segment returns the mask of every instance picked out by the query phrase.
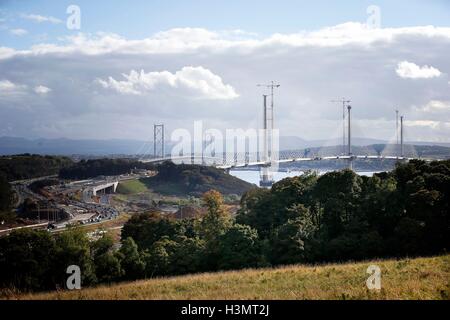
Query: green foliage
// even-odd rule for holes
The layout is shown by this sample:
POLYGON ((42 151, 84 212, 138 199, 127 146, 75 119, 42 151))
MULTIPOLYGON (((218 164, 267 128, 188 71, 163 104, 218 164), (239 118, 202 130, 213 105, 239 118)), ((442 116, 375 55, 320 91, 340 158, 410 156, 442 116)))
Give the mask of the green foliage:
POLYGON ((3 173, 8 181, 22 180, 27 179, 58 174, 61 169, 69 166, 73 163, 70 158, 57 156, 47 156, 24 154, 23 155, 5 156, 0 157, 0 173, 3 173))
POLYGON ((66 231, 55 236, 56 248, 54 255, 55 255, 55 263, 54 270, 56 279, 56 283, 63 287, 65 286, 65 281, 67 277, 66 270, 69 265, 78 265, 81 270, 81 275, 82 285, 87 285, 96 283, 97 280, 95 272, 95 266, 91 257, 91 248, 89 240, 86 234, 79 228, 75 227, 71 227, 66 231))
POLYGON ((307 204, 311 202, 311 192, 317 180, 317 175, 314 173, 307 173, 304 175, 285 179, 273 185, 272 190, 262 189, 257 189, 251 190, 244 195, 241 200, 241 206, 236 221, 242 224, 247 224, 256 229, 261 237, 265 239, 270 238, 278 227, 284 224, 290 219, 294 219, 298 216, 295 211, 289 209, 297 203, 303 203, 307 204))
POLYGON ((10 211, 11 209, 13 198, 13 192, 10 185, 5 177, 0 172, 0 212, 6 211, 10 211))
POLYGON ((270 240, 271 263, 320 262, 356 259, 367 259, 372 257, 434 254, 446 251, 449 242, 450 161, 444 161, 427 163, 423 161, 412 161, 398 166, 394 171, 375 175, 371 177, 361 177, 349 170, 330 172, 318 178, 290 178, 275 184, 271 190, 253 190, 244 195, 241 201, 241 208, 236 220, 257 229, 260 236, 270 240))
POLYGON ((166 217, 156 212, 133 215, 132 217, 124 226, 122 230, 122 239, 132 238, 140 248, 149 248, 160 239, 165 236, 174 237, 180 232, 180 225, 174 220, 166 217))
POLYGON ((141 193, 146 192, 149 190, 141 180, 129 180, 127 181, 121 181, 118 186, 117 191, 117 193, 128 195, 141 193))
POLYGON ((45 231, 38 231, 26 229, 23 229, 12 232, 9 236, 0 238, 0 287, 5 288, 21 288, 33 290, 41 290, 48 287, 52 282, 53 278, 52 270, 54 270, 54 255, 56 248, 56 244, 52 236, 45 231))
POLYGON ((308 256, 309 252, 308 242, 310 241, 316 229, 313 220, 313 218, 308 208, 305 207, 301 204, 297 204, 288 210, 296 217, 289 220, 285 223, 277 228, 275 233, 271 241, 271 246, 270 259, 273 264, 289 264, 296 263, 300 261, 305 261, 308 256))
MULTIPOLYGON (((328 262, 350 260, 439 254, 448 250, 450 222, 450 161, 431 162, 413 161, 398 165, 394 171, 363 178, 348 170, 327 173, 321 176, 310 174, 284 180, 274 185, 272 189, 251 189, 241 198, 241 207, 234 221, 225 209, 223 196, 217 191, 212 190, 205 193, 202 199, 206 214, 198 218, 175 220, 158 213, 135 214, 125 225, 122 231, 122 247, 118 250, 114 249, 111 238, 105 236, 92 243, 80 229, 72 228, 53 237, 46 232, 29 230, 18 231, 0 239, 0 268, 5 271, 0 274, 0 285, 37 290, 64 285, 66 267, 73 264, 81 266, 83 285, 128 279, 243 268, 284 264, 328 262)), ((173 171, 170 164, 165 173, 169 180, 173 171)))
POLYGON ((146 261, 146 267, 145 271, 147 275, 151 277, 156 276, 167 275, 169 271, 170 263, 170 256, 176 246, 176 242, 167 238, 168 237, 164 237, 154 243, 153 243, 147 252, 146 261))
POLYGON ((171 274, 186 274, 199 272, 208 270, 205 265, 206 261, 203 260, 205 255, 205 240, 198 237, 192 237, 182 236, 176 239, 176 245, 172 247, 170 262, 171 266, 169 272, 171 274))
POLYGON ((124 271, 124 277, 129 280, 141 278, 144 274, 145 268, 145 262, 143 254, 138 250, 138 246, 131 237, 129 237, 122 241, 122 245, 119 250, 120 258, 120 263, 124 271))
POLYGON ((256 267, 264 265, 264 259, 262 253, 262 247, 258 237, 257 231, 248 226, 235 224, 225 232, 218 241, 219 245, 219 254, 218 269, 221 270, 256 267))

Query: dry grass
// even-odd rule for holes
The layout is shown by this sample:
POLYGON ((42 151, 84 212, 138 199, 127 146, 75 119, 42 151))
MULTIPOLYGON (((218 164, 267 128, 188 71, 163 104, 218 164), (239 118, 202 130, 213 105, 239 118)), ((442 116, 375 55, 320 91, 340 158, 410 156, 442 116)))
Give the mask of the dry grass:
POLYGON ((85 289, 78 291, 62 291, 29 295, 14 295, 9 298, 29 299, 196 299, 290 299, 439 299, 449 300, 450 295, 450 254, 439 257, 364 262, 318 266, 291 266, 275 269, 248 270, 194 275, 168 278, 153 279, 85 289), (382 270, 382 289, 378 291, 368 290, 365 283, 368 276, 365 271, 370 264, 377 264, 382 270))

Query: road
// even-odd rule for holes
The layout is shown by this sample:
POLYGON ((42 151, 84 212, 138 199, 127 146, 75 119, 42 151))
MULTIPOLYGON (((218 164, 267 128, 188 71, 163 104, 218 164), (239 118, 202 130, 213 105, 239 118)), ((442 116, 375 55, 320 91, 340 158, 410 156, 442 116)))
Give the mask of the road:
MULTIPOLYGON (((60 202, 52 202, 50 205, 56 209, 63 210, 69 216, 68 220, 52 223, 54 229, 49 230, 55 232, 63 230, 70 224, 94 225, 109 221, 118 217, 120 213, 114 208, 103 198, 100 204, 82 199, 79 201, 72 199, 64 199, 64 203, 60 202)), ((62 191, 67 192, 83 190, 99 183, 113 181, 123 181, 141 178, 144 175, 136 174, 130 175, 123 175, 107 177, 102 177, 102 179, 92 179, 70 182, 61 186, 55 186, 54 191, 55 195, 62 191)), ((33 182, 46 179, 57 178, 57 175, 53 175, 36 178, 23 180, 19 180, 11 182, 12 187, 17 195, 16 207, 20 206, 26 198, 29 198, 48 203, 49 199, 41 195, 36 193, 29 189, 29 185, 33 182)), ((50 223, 50 221, 43 223, 37 223, 32 225, 13 228, 0 231, 0 235, 7 234, 13 230, 25 228, 46 228, 50 223)), ((54 197, 58 200, 60 198, 54 197)))

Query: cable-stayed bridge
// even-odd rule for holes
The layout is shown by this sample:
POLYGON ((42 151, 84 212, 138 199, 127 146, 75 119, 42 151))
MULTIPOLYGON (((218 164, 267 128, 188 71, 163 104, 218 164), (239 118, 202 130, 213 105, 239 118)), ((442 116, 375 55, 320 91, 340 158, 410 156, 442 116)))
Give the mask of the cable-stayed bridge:
POLYGON ((223 141, 216 146, 215 139, 210 137, 202 136, 200 150, 190 147, 188 152, 183 152, 176 154, 168 155, 164 153, 164 125, 155 125, 154 136, 154 154, 150 157, 141 157, 141 161, 147 163, 160 163, 166 161, 171 161, 175 163, 186 163, 217 167, 222 169, 229 170, 237 168, 256 167, 260 168, 260 186, 269 186, 273 183, 272 172, 277 171, 280 164, 314 161, 323 161, 342 160, 347 161, 350 170, 355 160, 380 160, 409 161, 415 159, 429 161, 438 160, 429 158, 421 158, 413 155, 409 152, 405 152, 403 123, 405 117, 398 118, 397 110, 396 137, 396 143, 387 146, 382 152, 373 150, 358 154, 354 154, 352 150, 352 130, 351 113, 352 107, 349 100, 342 99, 343 113, 343 144, 335 149, 333 154, 323 154, 309 150, 278 150, 279 137, 274 127, 274 116, 273 89, 280 86, 273 83, 267 86, 271 89, 271 104, 267 105, 267 95, 263 95, 263 129, 257 131, 257 137, 236 137, 237 139, 241 138, 240 146, 246 150, 237 150, 233 137, 231 152, 224 146, 230 141, 223 141), (252 139, 257 148, 250 151, 248 147, 252 139))

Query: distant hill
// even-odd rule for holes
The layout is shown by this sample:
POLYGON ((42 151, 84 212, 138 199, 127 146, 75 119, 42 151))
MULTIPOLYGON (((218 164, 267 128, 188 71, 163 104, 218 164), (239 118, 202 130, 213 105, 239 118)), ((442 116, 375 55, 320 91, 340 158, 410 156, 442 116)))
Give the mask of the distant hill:
MULTIPOLYGON (((98 156, 121 155, 148 155, 153 153, 153 141, 116 139, 106 140, 77 140, 61 138, 62 139, 29 139, 13 137, 0 137, 0 155, 10 155, 27 153, 45 155, 85 155, 98 156)), ((280 138, 280 150, 295 150, 307 148, 314 148, 326 146, 341 146, 342 140, 337 138, 328 140, 306 140, 299 137, 291 136, 284 136, 280 138)), ((378 144, 386 144, 387 142, 379 139, 361 138, 356 137, 352 139, 352 145, 357 146, 364 146, 378 144)), ((450 143, 418 142, 408 142, 408 144, 450 147, 450 143)), ((170 150, 172 143, 166 142, 166 150, 170 150)))
POLYGON ((155 177, 140 179, 147 187, 161 194, 180 195, 191 194, 189 195, 199 196, 208 191, 214 189, 225 195, 229 195, 233 194, 240 195, 251 189, 256 187, 256 186, 226 173, 222 170, 211 167, 206 167, 198 165, 185 165, 187 164, 176 165, 171 162, 166 162, 155 167, 158 173, 155 177))
MULTIPOLYGON (((404 146, 403 153, 405 157, 414 158, 422 158, 445 159, 450 158, 450 147, 441 146, 419 145, 405 144, 404 146)), ((374 144, 370 145, 366 145, 360 146, 356 145, 352 145, 352 153, 356 155, 383 156, 395 156, 401 154, 400 146, 389 144, 374 144)), ((302 149, 294 149, 281 151, 280 157, 282 158, 292 153, 298 155, 305 157, 320 157, 338 155, 343 154, 343 149, 341 145, 332 146, 310 147, 302 149)))
POLYGON ((0 175, 2 175, 9 181, 28 179, 30 179, 44 176, 57 175, 61 169, 66 168, 74 164, 70 158, 58 156, 47 156, 24 154, 23 155, 9 156, 0 156, 0 175))
POLYGON ((0 137, 0 155, 6 155, 28 153, 46 155, 111 155, 116 154, 133 155, 142 152, 149 152, 149 150, 153 150, 148 142, 133 140, 82 140, 60 139, 41 139, 31 140, 22 138, 8 137, 0 137))

